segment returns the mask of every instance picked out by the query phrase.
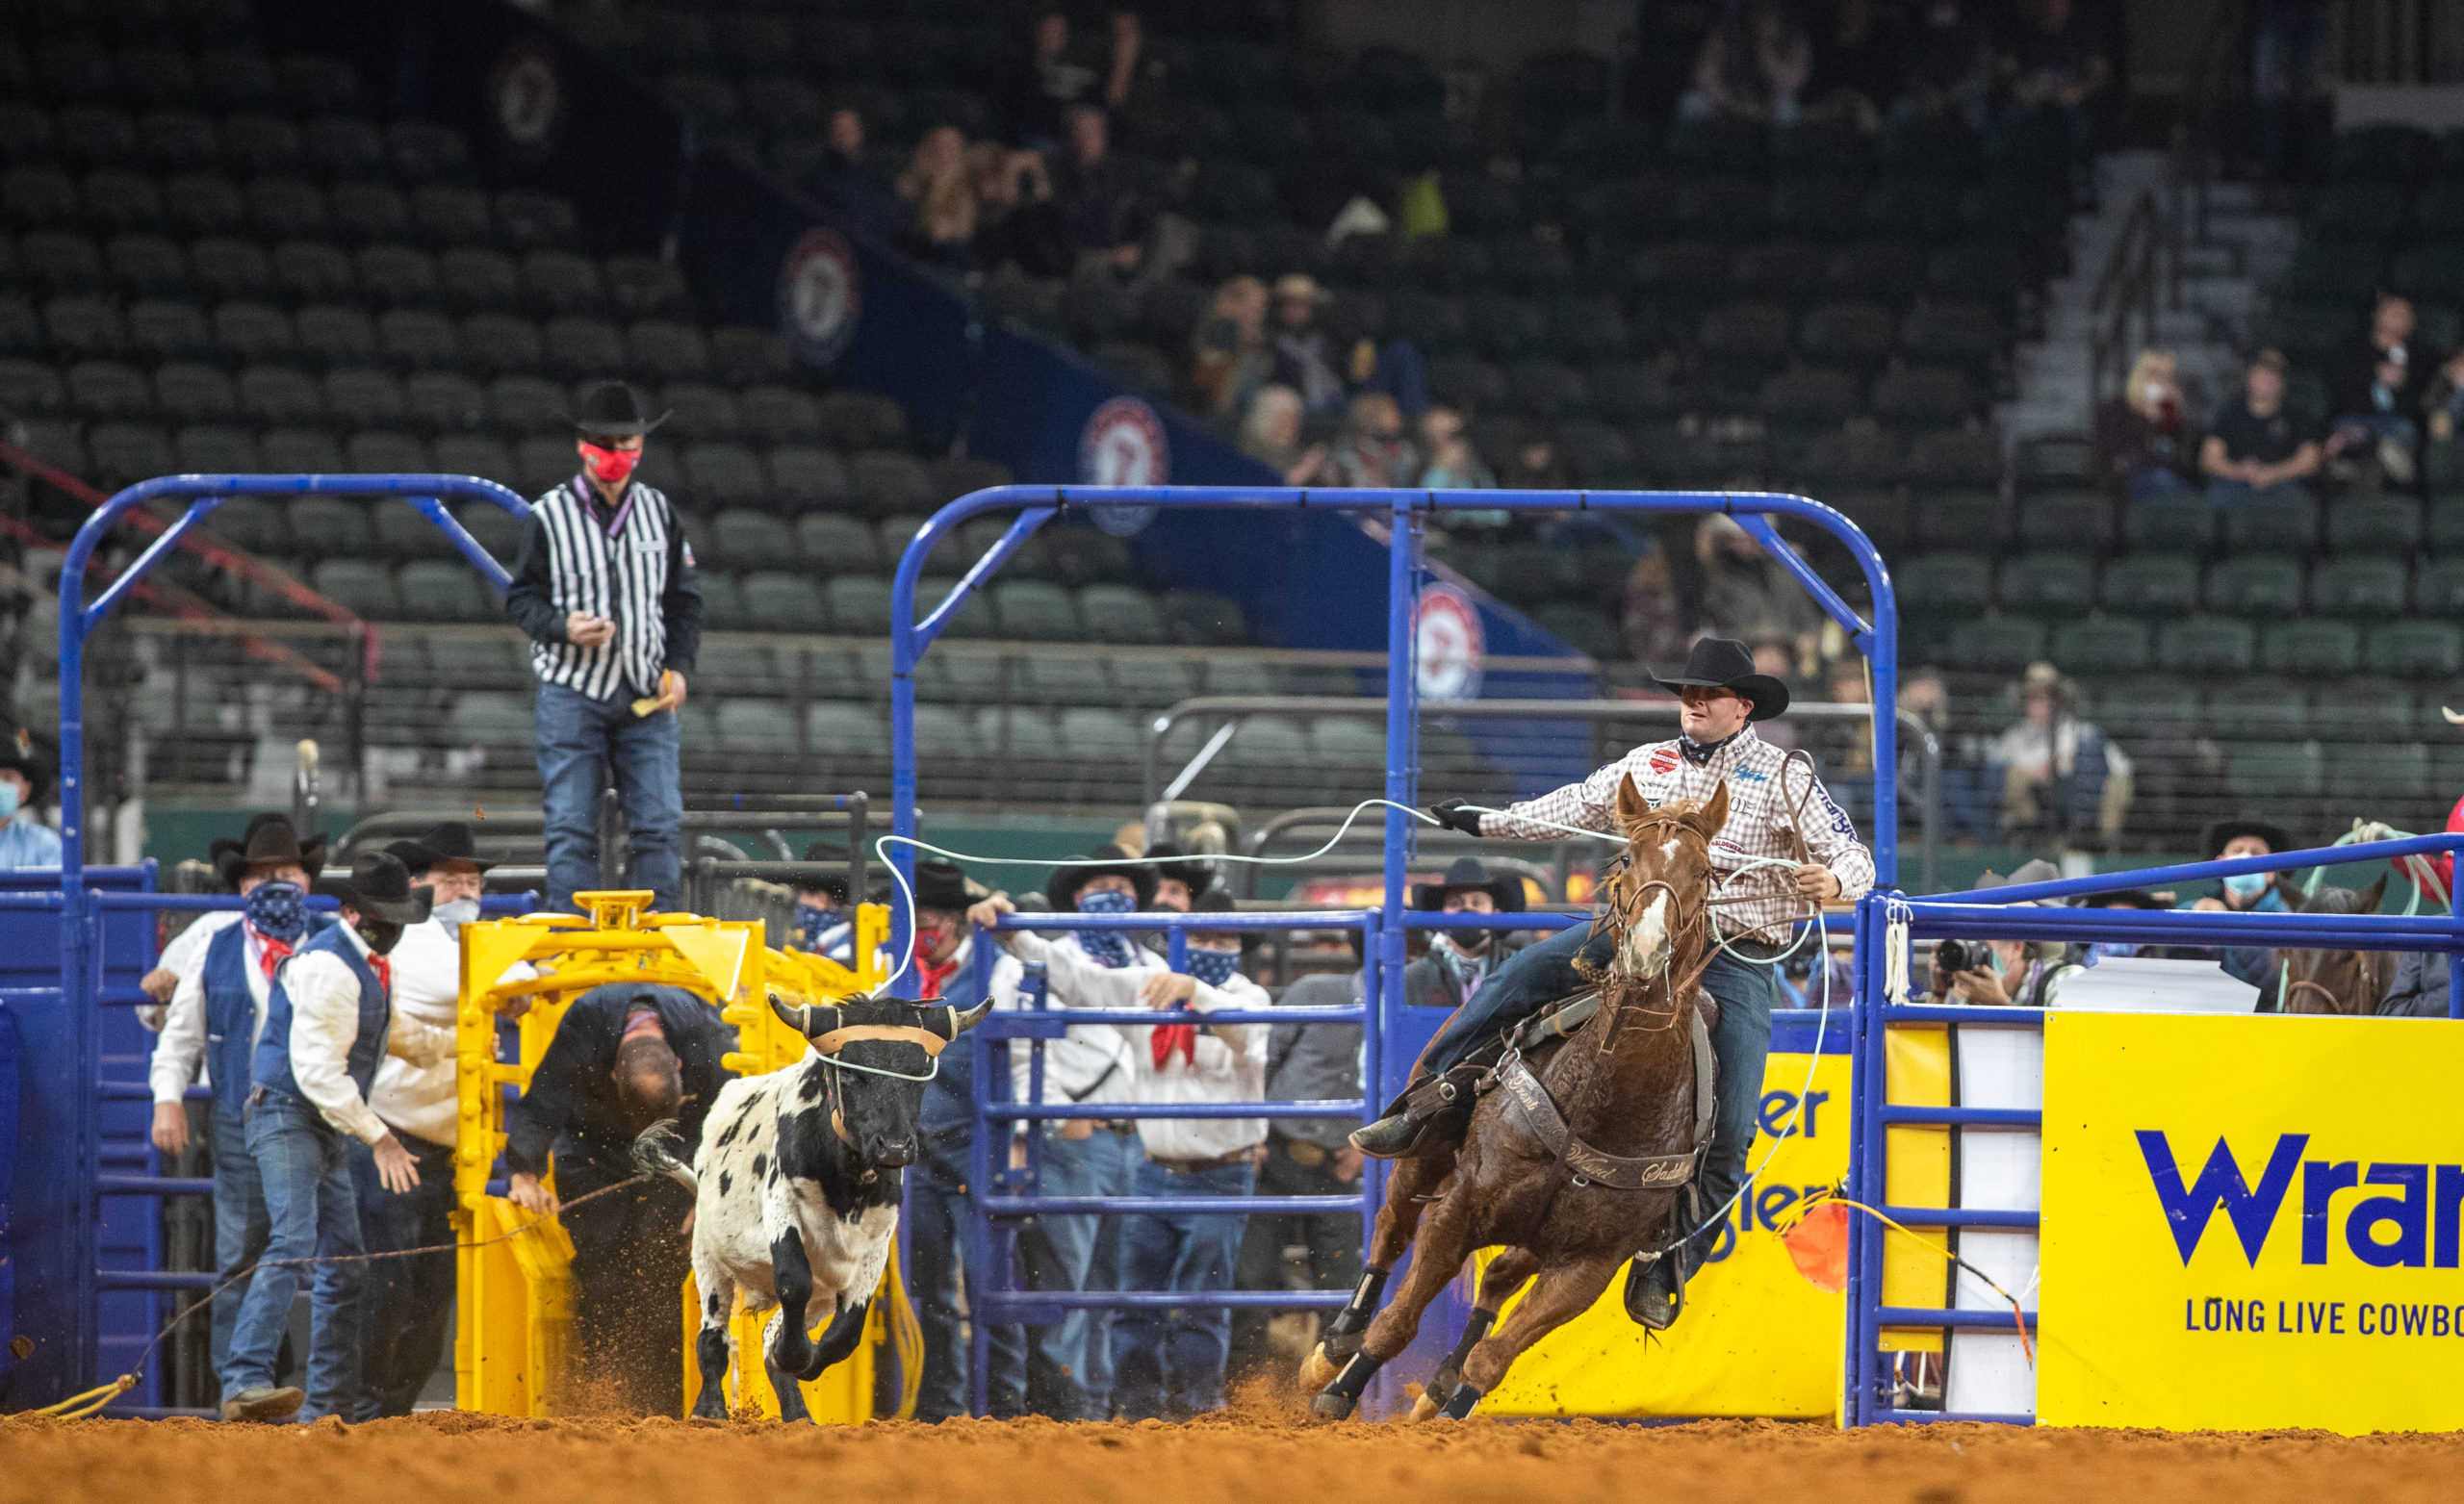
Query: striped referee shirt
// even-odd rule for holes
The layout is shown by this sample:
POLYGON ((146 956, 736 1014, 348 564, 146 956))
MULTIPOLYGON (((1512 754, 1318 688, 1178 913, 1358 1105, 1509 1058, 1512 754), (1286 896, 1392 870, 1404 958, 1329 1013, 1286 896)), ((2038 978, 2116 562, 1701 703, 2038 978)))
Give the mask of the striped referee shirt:
MULTIPOLYGON (((1480 817, 1482 835, 1551 841, 1562 834, 1538 821, 1614 834, 1616 793, 1620 779, 1630 775, 1649 805, 1708 800, 1725 781, 1730 795, 1727 821, 1708 853, 1715 870, 1732 873, 1748 856, 1794 860, 1794 845, 1786 837, 1796 805, 1803 805, 1803 838, 1810 859, 1828 868, 1839 881, 1842 899, 1859 898, 1873 885, 1877 870, 1852 823, 1818 779, 1809 779, 1803 766, 1786 767, 1785 754, 1747 727, 1712 752, 1707 764, 1698 765, 1683 757, 1675 739, 1641 746, 1581 781, 1480 817), (1788 787, 1779 787, 1785 767, 1788 787)), ((1724 928, 1767 942, 1785 942, 1789 922, 1801 909, 1788 870, 1757 866, 1736 876, 1727 891, 1754 898, 1730 906, 1720 915, 1724 928)))
POLYGON ((704 612, 692 553, 664 494, 638 482, 629 484, 614 508, 579 474, 538 498, 525 523, 505 605, 508 618, 532 640, 532 666, 541 683, 562 686, 598 701, 658 694, 663 668, 690 676, 696 660, 704 612), (566 635, 567 616, 580 610, 614 622, 614 639, 594 649, 574 645, 566 635))

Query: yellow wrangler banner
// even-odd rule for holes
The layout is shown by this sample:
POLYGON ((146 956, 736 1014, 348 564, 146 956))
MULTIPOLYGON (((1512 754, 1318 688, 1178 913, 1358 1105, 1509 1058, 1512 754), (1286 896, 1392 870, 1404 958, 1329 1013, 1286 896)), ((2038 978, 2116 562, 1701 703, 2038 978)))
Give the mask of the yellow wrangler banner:
POLYGON ((1844 1177, 1849 1155, 1851 1061, 1845 1054, 1825 1054, 1807 1087, 1809 1055, 1773 1053, 1767 1059, 1759 1127, 1746 1163, 1770 1162, 1732 1214, 1719 1256, 1687 1284, 1683 1316, 1667 1334, 1650 1335, 1624 1313, 1624 1272, 1591 1310, 1534 1345, 1478 1408, 1486 1415, 1834 1417, 1840 1402, 1844 1298, 1817 1290, 1798 1273, 1775 1230, 1787 1225, 1808 1194, 1831 1188, 1844 1177), (1785 1131, 1773 1154, 1772 1132, 1785 1131))
POLYGON ((2323 1428, 2346 1434, 2464 1428, 2464 1278, 2457 1277, 2459 1204, 2464 1204, 2464 1130, 2454 1110, 2455 1083, 2464 1077, 2464 1027, 2441 1020, 2058 1013, 2049 1018, 2045 1050, 2039 1412, 2045 1423, 2198 1429, 2323 1428))

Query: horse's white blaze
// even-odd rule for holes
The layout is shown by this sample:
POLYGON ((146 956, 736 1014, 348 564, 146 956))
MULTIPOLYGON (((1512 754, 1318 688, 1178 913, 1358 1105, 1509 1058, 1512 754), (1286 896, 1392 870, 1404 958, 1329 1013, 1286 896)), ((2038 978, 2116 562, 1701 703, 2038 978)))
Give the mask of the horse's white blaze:
POLYGON ((1664 858, 1674 860, 1679 851, 1681 843, 1678 839, 1673 838, 1662 844, 1661 849, 1664 858))
POLYGON ((1625 968, 1630 975, 1642 976, 1659 970, 1665 963, 1670 947, 1666 916, 1669 894, 1659 891, 1638 920, 1630 926, 1622 941, 1625 968))

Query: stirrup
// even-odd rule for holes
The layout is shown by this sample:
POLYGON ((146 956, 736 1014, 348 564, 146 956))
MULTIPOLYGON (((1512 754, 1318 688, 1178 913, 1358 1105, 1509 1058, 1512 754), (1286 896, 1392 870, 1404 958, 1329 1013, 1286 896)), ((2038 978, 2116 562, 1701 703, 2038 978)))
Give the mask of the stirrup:
POLYGON ((1352 1133, 1349 1141, 1365 1155, 1383 1160, 1413 1159, 1447 1147, 1468 1124, 1483 1067, 1460 1063, 1434 1077, 1425 1078, 1410 1085, 1380 1118, 1352 1133))
POLYGON ((1624 1305, 1630 1319, 1655 1333, 1669 1329, 1681 1313, 1683 1299, 1683 1280, 1680 1272, 1681 1252, 1673 1250, 1663 1253, 1638 1253, 1630 1265, 1624 1292, 1624 1305))

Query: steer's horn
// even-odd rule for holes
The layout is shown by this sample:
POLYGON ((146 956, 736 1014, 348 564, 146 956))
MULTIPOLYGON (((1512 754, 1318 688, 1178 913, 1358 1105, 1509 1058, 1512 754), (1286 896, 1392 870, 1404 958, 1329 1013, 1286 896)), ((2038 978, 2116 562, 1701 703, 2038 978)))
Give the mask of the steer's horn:
POLYGON ((808 1036, 811 1033, 809 1007, 791 1007, 783 1001, 779 993, 772 991, 767 994, 767 1000, 772 1010, 780 1019, 800 1033, 808 1036))
POLYGON ((2451 725, 2464 725, 2464 714, 2460 714, 2452 708, 2441 705, 2443 718, 2451 725))
POLYGON ((993 1006, 993 1000, 988 997, 976 1007, 963 1012, 952 1011, 952 1030, 950 1037, 954 1039, 964 1034, 988 1016, 993 1006))

